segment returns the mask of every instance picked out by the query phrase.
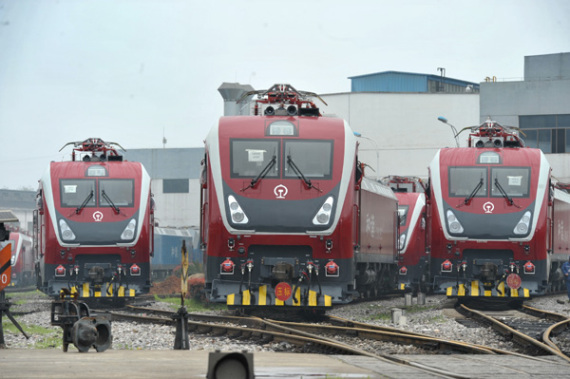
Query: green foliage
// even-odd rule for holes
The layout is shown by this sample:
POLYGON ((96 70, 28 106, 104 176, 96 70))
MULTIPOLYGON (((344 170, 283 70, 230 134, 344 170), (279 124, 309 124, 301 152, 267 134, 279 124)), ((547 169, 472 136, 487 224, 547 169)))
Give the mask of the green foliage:
POLYGON ((391 312, 383 312, 379 313, 374 313, 367 317, 367 319, 372 320, 390 320, 391 318, 391 312))
POLYGON ((16 304, 16 302, 21 303, 22 300, 27 300, 40 298, 43 299, 49 299, 49 296, 48 296, 41 292, 37 290, 29 290, 27 291, 21 291, 11 292, 6 294, 6 299, 10 299, 12 303, 16 304))
MULTIPOLYGON (((189 276, 200 273, 204 273, 203 264, 198 262, 190 262, 188 266, 188 276, 189 276)), ((175 267, 173 270, 172 274, 177 277, 181 277, 182 275, 182 266, 178 265, 180 266, 175 267)))
MULTIPOLYGON (((399 307, 405 310, 406 315, 408 315, 423 312, 427 310, 432 310, 438 307, 435 305, 416 305, 409 306, 405 306, 399 307)), ((373 312, 366 318, 369 320, 391 320, 391 309, 386 311, 377 313, 373 312)), ((442 321, 446 318, 442 317, 442 321)), ((436 321, 441 321, 439 320, 433 320, 436 321)))
MULTIPOLYGON (((198 312, 208 310, 222 310, 227 309, 226 305, 222 304, 214 303, 205 303, 200 301, 196 299, 185 299, 184 304, 189 312, 198 312)), ((155 295, 155 300, 160 302, 169 303, 173 310, 176 310, 180 307, 181 303, 180 297, 162 297, 155 295)))
MULTIPOLYGON (((22 328, 26 333, 26 334, 35 338, 35 349, 62 348, 62 336, 63 330, 60 328, 47 328, 36 325, 25 325, 19 322, 17 317, 14 318, 20 323, 22 328)), ((22 334, 11 321, 3 318, 2 324, 5 335, 11 334, 15 335, 22 334)))

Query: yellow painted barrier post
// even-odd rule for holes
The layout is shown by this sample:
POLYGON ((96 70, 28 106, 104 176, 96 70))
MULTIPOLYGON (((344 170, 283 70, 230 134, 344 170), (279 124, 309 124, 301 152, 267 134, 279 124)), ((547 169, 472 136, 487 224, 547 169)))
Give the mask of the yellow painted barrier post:
POLYGON ((181 284, 181 306, 175 315, 172 316, 176 323, 176 329, 174 347, 175 350, 183 350, 181 349, 189 350, 188 325, 188 314, 184 304, 184 300, 188 290, 188 270, 189 266, 188 253, 186 247, 185 240, 183 240, 181 249, 182 261, 181 284))

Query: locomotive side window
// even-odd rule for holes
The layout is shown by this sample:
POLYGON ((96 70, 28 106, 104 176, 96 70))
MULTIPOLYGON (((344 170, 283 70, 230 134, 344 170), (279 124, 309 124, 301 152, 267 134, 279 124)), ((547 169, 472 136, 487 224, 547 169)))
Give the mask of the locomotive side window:
MULTIPOLYGON (((288 162, 288 156, 290 158, 306 178, 317 179, 331 179, 332 175, 333 141, 327 140, 284 140, 285 162, 288 162)), ((284 168, 284 177, 297 177, 298 175, 289 163, 284 168)))
POLYGON ((96 205, 95 191, 95 180, 85 179, 60 179, 60 189, 61 207, 79 207, 83 205, 83 207, 93 207, 96 205))
POLYGON ((521 168, 512 167, 504 168, 496 167, 491 169, 491 197, 500 197, 504 196, 501 192, 502 188, 509 197, 528 197, 530 190, 530 167, 519 167, 521 168), (498 187, 496 182, 496 180, 498 183, 498 187))
POLYGON ((407 221, 407 218, 409 207, 408 205, 399 205, 398 207, 399 225, 402 226, 406 225, 407 221))
POLYGON ((134 204, 134 181, 129 179, 101 179, 99 182, 99 203, 101 207, 113 205, 110 202, 117 206, 124 207, 132 207, 134 204), (102 196, 104 191, 106 196, 102 196))
POLYGON ((255 178, 266 169, 269 171, 263 176, 270 177, 277 177, 279 172, 279 140, 241 140, 235 139, 231 141, 231 177, 244 178, 255 178), (275 164, 271 163, 275 156, 275 164))
POLYGON ((450 167, 449 172, 449 196, 454 197, 467 197, 472 195, 474 197, 487 197, 487 167, 450 167))

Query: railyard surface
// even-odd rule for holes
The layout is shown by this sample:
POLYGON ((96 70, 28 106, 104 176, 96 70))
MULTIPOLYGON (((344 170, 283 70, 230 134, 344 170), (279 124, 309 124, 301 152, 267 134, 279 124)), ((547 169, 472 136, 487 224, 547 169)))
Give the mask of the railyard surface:
MULTIPOLYGON (((409 362, 408 366, 364 356, 346 355, 321 355, 309 350, 305 354, 286 343, 261 343, 257 341, 233 341, 224 336, 190 334, 190 350, 172 350, 174 338, 173 326, 164 325, 139 325, 135 323, 113 322, 113 348, 98 354, 92 349, 87 353, 80 353, 71 344, 67 354, 61 351, 61 328, 49 326, 48 299, 29 294, 28 302, 14 306, 14 311, 24 312, 17 317, 26 330, 32 325, 42 326, 48 330, 54 329, 52 337, 46 338, 40 334, 30 332, 32 338, 26 339, 13 329, 6 333, 7 349, 0 349, 0 379, 13 378, 207 378, 209 353, 217 349, 227 352, 246 351, 253 354, 255 378, 317 378, 427 378, 446 377, 469 378, 534 378, 567 377, 570 365, 553 356, 543 356, 536 358, 498 355, 436 354, 413 347, 385 344, 377 345, 378 353, 409 362), (437 375, 437 370, 451 372, 452 376, 437 375), (421 370, 418 366, 429 366, 432 372, 421 370)), ((396 325, 388 319, 378 317, 383 313, 389 313, 393 307, 403 306, 403 298, 356 304, 336 308, 329 313, 359 321, 396 326, 400 328, 435 335, 443 335, 472 342, 488 344, 498 348, 508 348, 513 344, 495 335, 490 328, 476 325, 466 326, 460 323, 461 317, 443 296, 432 296, 415 314, 410 307, 406 323, 396 325)), ((533 300, 534 305, 570 316, 570 308, 565 295, 533 300)), ((338 337, 345 342, 360 348, 371 347, 375 343, 369 340, 355 341, 338 337)))
MULTIPOLYGON (((106 379, 115 377, 128 378, 205 378, 208 370, 209 351, 146 351, 108 350, 102 353, 97 353, 93 350, 87 353, 80 353, 70 347, 70 352, 64 353, 58 349, 31 350, 27 349, 0 349, 0 379, 17 378, 79 378, 106 379)), ((360 356, 349 356, 261 352, 254 354, 254 370, 255 378, 305 378, 317 379, 348 378, 354 379, 365 378, 441 378, 435 373, 431 374, 411 366, 404 366, 360 356)), ((456 355, 400 355, 399 358, 441 370, 449 370, 459 377, 472 378, 534 378, 567 377, 570 366, 553 357, 542 357, 538 360, 508 356, 456 355)))

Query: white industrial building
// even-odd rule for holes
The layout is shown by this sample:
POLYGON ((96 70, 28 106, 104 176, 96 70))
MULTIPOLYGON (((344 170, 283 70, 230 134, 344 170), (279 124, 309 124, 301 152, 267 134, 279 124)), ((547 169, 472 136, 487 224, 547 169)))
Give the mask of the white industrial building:
MULTIPOLYGON (((443 116, 458 127, 476 125, 479 119, 479 95, 475 93, 406 93, 350 92, 352 93, 329 94, 320 96, 329 104, 321 109, 327 114, 331 113, 346 120, 354 131, 361 134, 359 159, 374 169, 365 173, 370 177, 382 177, 392 175, 428 177, 427 167, 439 148, 446 147, 455 147, 456 143, 452 130, 449 126, 438 121, 438 116, 443 116)), ((467 135, 460 135, 461 146, 465 146, 467 135)))

